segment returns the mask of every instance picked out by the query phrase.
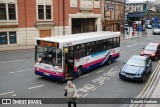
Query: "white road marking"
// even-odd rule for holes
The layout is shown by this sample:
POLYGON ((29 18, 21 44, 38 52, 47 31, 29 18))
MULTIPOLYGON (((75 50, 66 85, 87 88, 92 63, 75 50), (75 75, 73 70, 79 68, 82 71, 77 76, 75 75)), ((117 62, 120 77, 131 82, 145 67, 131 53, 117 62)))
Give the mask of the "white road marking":
POLYGON ((142 47, 137 48, 131 49, 132 50, 142 49, 142 47))
POLYGON ((132 45, 126 46, 127 47, 132 47, 137 45, 137 43, 132 45))
POLYGON ((15 94, 11 95, 14 96, 18 96, 15 94))
POLYGON ((88 74, 84 75, 79 77, 85 77, 90 75, 91 74, 88 74))
POLYGON ((10 91, 12 92, 8 92, 0 94, 0 95, 4 95, 14 93, 14 91, 10 91))
POLYGON ((38 85, 40 86, 36 86, 28 88, 29 89, 33 89, 45 86, 43 85, 38 85))
POLYGON ((88 94, 88 93, 83 96, 84 97, 88 95, 88 94))
POLYGON ((98 88, 96 87, 93 89, 91 90, 93 91, 98 88))
POLYGON ((32 69, 25 69, 27 70, 23 70, 11 72, 8 73, 18 73, 28 71, 34 70, 32 69))
POLYGON ((100 73, 105 71, 106 70, 102 70, 95 73, 100 73))
POLYGON ((101 85, 105 84, 104 83, 104 82, 100 84, 101 85))
POLYGON ((23 61, 28 60, 30 59, 22 59, 20 60, 16 60, 10 61, 0 62, 0 63, 4 63, 2 64, 6 63, 10 63, 18 61, 23 61))

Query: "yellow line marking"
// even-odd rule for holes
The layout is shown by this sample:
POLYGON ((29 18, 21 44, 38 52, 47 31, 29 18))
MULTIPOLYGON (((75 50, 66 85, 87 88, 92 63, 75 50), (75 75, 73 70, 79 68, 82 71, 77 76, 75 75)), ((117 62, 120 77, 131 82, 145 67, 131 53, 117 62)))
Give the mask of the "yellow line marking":
MULTIPOLYGON (((145 86, 141 92, 136 98, 140 98, 140 97, 143 98, 144 96, 146 96, 147 92, 149 91, 150 88, 151 88, 151 85, 153 85, 153 83, 156 78, 157 75, 156 74, 158 74, 159 69, 160 70, 160 61, 158 63, 151 76, 150 76, 150 78, 145 86), (140 96, 143 96, 143 97, 140 96), (142 94, 144 94, 142 95, 142 94)), ((136 106, 136 107, 139 106, 139 104, 131 104, 130 107, 133 107, 136 106)))

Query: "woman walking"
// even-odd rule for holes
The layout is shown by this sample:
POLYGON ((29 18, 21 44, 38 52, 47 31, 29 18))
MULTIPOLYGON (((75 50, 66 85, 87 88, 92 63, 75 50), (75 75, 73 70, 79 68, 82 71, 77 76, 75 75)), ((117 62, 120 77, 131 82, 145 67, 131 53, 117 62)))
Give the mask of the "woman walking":
POLYGON ((75 105, 73 106, 76 107, 77 91, 76 86, 70 81, 68 81, 67 84, 66 88, 65 86, 65 90, 67 93, 68 103, 68 107, 71 107, 71 104, 75 105))

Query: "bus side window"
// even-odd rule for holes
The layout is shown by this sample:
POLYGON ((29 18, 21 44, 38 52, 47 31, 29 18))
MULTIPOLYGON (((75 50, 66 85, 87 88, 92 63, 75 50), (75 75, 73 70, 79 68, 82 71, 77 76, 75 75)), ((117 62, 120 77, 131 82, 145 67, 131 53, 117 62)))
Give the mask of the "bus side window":
POLYGON ((104 52, 107 48, 106 44, 106 40, 103 40, 103 50, 104 52))
POLYGON ((91 52, 90 50, 91 54, 94 54, 94 49, 95 51, 94 46, 94 42, 91 42, 91 48, 90 46, 91 52))
POLYGON ((117 37, 117 45, 119 48, 120 44, 120 37, 117 37))
POLYGON ((99 51, 99 41, 96 41, 95 44, 95 53, 98 53, 99 51))
POLYGON ((113 48, 117 47, 117 40, 118 39, 114 38, 112 40, 112 46, 113 48))
POLYGON ((91 47, 90 43, 86 43, 86 54, 87 56, 91 54, 91 47))
POLYGON ((112 47, 112 39, 107 39, 107 49, 111 49, 112 47))
POLYGON ((80 54, 79 53, 80 49, 80 45, 76 45, 75 48, 75 58, 78 59, 80 58, 80 54))
POLYGON ((73 58, 74 56, 73 51, 73 47, 69 47, 69 52, 68 50, 69 54, 69 58, 73 58))

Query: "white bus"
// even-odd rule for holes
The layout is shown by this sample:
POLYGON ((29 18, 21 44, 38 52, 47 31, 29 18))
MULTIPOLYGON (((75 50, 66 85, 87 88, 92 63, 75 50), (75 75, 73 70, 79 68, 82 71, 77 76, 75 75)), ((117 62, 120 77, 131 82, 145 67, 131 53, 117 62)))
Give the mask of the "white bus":
POLYGON ((75 34, 56 36, 42 38, 38 38, 36 39, 35 50, 35 74, 46 77, 55 79, 60 81, 64 81, 68 79, 73 79, 71 78, 79 77, 82 73, 105 64, 111 64, 111 62, 118 58, 120 54, 120 48, 119 50, 120 44, 120 32, 111 32, 104 31, 100 32, 96 32, 86 33, 75 34))

